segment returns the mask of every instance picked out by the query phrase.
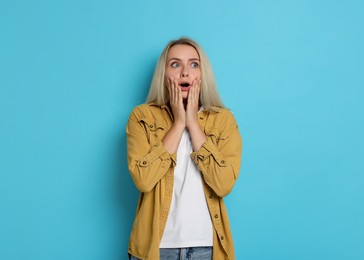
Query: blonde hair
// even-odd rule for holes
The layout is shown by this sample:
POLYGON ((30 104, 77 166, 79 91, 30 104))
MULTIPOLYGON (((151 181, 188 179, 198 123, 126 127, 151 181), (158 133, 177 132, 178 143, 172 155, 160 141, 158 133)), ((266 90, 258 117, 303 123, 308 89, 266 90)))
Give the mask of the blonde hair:
POLYGON ((219 107, 223 108, 224 106, 218 93, 215 80, 213 74, 211 66, 206 55, 198 43, 191 39, 186 37, 182 37, 182 38, 175 40, 170 41, 167 45, 162 52, 155 69, 146 103, 153 103, 159 105, 165 105, 169 102, 169 98, 165 82, 165 73, 166 61, 168 53, 171 47, 178 45, 188 45, 194 47, 198 54, 200 59, 201 77, 200 102, 204 109, 213 110, 213 107, 219 107))

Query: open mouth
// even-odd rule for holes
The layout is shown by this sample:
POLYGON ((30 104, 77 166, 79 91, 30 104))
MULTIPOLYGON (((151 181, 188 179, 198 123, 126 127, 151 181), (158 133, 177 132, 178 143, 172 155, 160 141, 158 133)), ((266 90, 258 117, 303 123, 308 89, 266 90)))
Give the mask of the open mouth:
POLYGON ((181 88, 181 89, 185 91, 189 89, 190 85, 188 82, 183 82, 179 84, 181 88))

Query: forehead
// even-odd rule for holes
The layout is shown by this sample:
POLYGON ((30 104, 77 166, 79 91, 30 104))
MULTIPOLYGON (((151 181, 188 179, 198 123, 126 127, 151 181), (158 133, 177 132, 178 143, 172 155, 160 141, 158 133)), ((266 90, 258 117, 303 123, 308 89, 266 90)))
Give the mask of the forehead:
POLYGON ((199 55, 195 48, 192 46, 185 44, 179 44, 171 47, 169 50, 167 57, 168 60, 173 58, 182 59, 199 59, 199 55))

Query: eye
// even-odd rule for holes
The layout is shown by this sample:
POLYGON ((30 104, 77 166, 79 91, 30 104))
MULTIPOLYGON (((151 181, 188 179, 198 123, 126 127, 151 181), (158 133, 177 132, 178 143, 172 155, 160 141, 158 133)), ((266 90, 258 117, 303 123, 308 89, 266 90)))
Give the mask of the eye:
POLYGON ((175 62, 173 62, 172 64, 171 62, 171 67, 174 68, 175 68, 179 67, 179 63, 175 62))
POLYGON ((199 66, 200 65, 196 62, 193 62, 191 65, 192 68, 198 68, 199 66))

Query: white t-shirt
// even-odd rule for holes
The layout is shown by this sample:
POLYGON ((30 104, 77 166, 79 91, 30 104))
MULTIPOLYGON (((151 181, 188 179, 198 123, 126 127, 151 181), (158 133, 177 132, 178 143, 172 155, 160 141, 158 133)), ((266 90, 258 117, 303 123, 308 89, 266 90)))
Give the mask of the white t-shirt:
POLYGON ((177 163, 174 170, 174 186, 171 205, 165 229, 160 244, 160 248, 181 248, 186 247, 209 246, 213 246, 213 229, 212 222, 208 208, 203 188, 202 177, 200 172, 192 160, 190 156, 192 152, 192 145, 188 131, 185 128, 177 152, 177 163))

